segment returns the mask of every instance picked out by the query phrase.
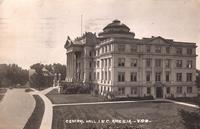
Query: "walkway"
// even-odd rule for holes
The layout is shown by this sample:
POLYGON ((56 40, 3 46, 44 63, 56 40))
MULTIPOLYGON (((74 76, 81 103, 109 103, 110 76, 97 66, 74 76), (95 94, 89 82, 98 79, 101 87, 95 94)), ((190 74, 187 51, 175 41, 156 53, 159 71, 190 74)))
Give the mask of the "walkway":
POLYGON ((52 125, 53 113, 53 106, 51 102, 45 95, 52 90, 58 88, 56 87, 52 87, 48 88, 40 92, 32 88, 31 89, 35 91, 30 93, 32 94, 39 95, 42 99, 43 100, 45 105, 45 109, 42 121, 40 127, 40 129, 51 129, 52 125))
POLYGON ((23 129, 25 125, 32 113, 35 107, 35 101, 33 97, 25 92, 24 89, 8 89, 3 99, 0 103, 0 129, 23 129))
POLYGON ((86 105, 92 105, 107 104, 128 103, 134 103, 151 102, 159 102, 163 101, 170 102, 176 104, 182 105, 184 106, 188 106, 194 108, 199 108, 199 106, 191 104, 180 102, 175 101, 166 99, 147 100, 133 101, 114 101, 102 102, 98 102, 82 103, 76 103, 60 104, 52 104, 51 102, 45 95, 49 92, 54 89, 57 89, 57 87, 52 87, 48 88, 42 91, 41 92, 34 89, 33 88, 34 92, 31 92, 31 94, 35 94, 40 96, 43 100, 45 104, 45 109, 42 121, 40 128, 41 129, 51 129, 52 125, 53 113, 53 107, 60 106, 69 106, 86 105))
POLYGON ((200 107, 197 105, 187 103, 183 102, 180 102, 172 100, 167 99, 167 101, 180 105, 191 107, 199 109, 200 107))

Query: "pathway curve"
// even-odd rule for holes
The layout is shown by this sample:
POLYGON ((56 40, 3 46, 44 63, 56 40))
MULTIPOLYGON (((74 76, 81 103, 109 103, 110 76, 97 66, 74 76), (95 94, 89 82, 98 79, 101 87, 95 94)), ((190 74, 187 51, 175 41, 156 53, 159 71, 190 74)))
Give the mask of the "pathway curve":
POLYGON ((40 127, 40 129, 51 129, 52 125, 53 115, 53 106, 51 102, 45 95, 52 90, 58 88, 56 87, 51 87, 49 88, 48 88, 40 92, 32 88, 32 90, 33 90, 35 91, 30 93, 32 94, 39 95, 42 99, 44 102, 45 108, 42 121, 40 127))
POLYGON ((0 129, 23 129, 25 125, 32 113, 35 107, 36 102, 35 101, 33 97, 29 94, 26 93, 24 89, 8 89, 3 99, 0 103, 0 129))

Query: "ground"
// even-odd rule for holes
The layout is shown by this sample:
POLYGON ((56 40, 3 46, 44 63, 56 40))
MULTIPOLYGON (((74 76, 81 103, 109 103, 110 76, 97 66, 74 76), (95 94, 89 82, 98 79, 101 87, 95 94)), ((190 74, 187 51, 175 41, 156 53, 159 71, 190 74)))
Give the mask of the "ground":
POLYGON ((73 95, 57 94, 54 90, 47 95, 54 104, 53 113, 53 125, 52 129, 72 129, 76 128, 85 129, 93 125, 91 124, 68 124, 64 121, 69 120, 79 119, 86 120, 111 120, 115 119, 136 121, 137 120, 146 119, 152 121, 149 123, 144 123, 146 124, 139 123, 135 126, 145 129, 187 129, 184 122, 183 115, 191 112, 198 113, 197 109, 181 105, 177 105, 173 103, 162 101, 156 102, 158 101, 146 102, 133 103, 113 104, 99 104, 93 105, 63 106, 55 105, 60 104, 66 103, 67 104, 74 103, 97 102, 103 101, 102 99, 92 96, 88 94, 75 94, 73 95))
POLYGON ((67 95, 65 94, 61 94, 57 93, 57 91, 55 90, 53 90, 46 95, 49 99, 50 99, 53 104, 62 104, 73 103, 77 103, 92 102, 100 102, 104 101, 103 98, 99 97, 95 97, 90 95, 91 94, 71 94, 67 95))
POLYGON ((22 129, 26 123, 28 119, 31 115, 35 107, 35 101, 32 95, 25 93, 24 89, 17 89, 13 88, 15 89, 8 89, 4 97, 0 103, 0 129, 22 129))
MULTIPOLYGON (((96 105, 74 106, 62 106, 54 107, 53 129, 61 129, 62 126, 65 129, 72 128, 73 124, 67 124, 66 125, 65 120, 75 119, 92 120, 99 120, 103 119, 104 120, 108 119, 110 120, 114 119, 129 120, 146 119, 151 121, 151 123, 142 124, 138 124, 141 126, 141 125, 146 129, 158 129, 156 128, 163 129, 184 129, 184 125, 183 125, 181 116, 179 112, 182 108, 183 109, 187 111, 195 111, 195 109, 167 102, 143 102, 142 103, 138 103, 116 104, 96 105)), ((78 128, 83 127, 82 125, 78 128)))
POLYGON ((33 95, 34 98, 36 102, 36 105, 34 110, 31 116, 28 120, 26 124, 23 129, 39 129, 40 127, 44 112, 44 106, 45 108, 43 100, 37 95, 33 95))

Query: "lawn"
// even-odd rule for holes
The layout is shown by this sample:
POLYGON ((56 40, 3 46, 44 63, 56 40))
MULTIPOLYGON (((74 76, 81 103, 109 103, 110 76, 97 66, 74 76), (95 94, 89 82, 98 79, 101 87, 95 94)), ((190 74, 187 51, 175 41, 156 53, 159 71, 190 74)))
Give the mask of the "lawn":
POLYGON ((181 101, 179 102, 184 102, 197 105, 200 105, 200 96, 196 97, 187 97, 175 98, 171 100, 181 101))
POLYGON ((71 103, 77 103, 92 102, 100 102, 104 101, 102 97, 95 97, 89 94, 60 94, 56 91, 58 90, 53 90, 46 95, 49 99, 50 99, 53 104, 61 104, 66 103, 64 104, 71 103))
POLYGON ((34 110, 31 116, 28 120, 24 128, 25 129, 39 129, 41 124, 44 112, 45 106, 43 100, 37 95, 33 95, 34 98, 36 102, 36 105, 34 110))
MULTIPOLYGON (((126 120, 130 120, 134 121, 140 119, 146 119, 152 122, 148 123, 137 123, 136 125, 138 128, 136 129, 186 129, 185 126, 181 112, 182 109, 186 112, 193 112, 197 113, 196 109, 167 102, 139 102, 141 103, 136 103, 116 104, 94 105, 71 106, 62 106, 54 107, 53 118, 53 124, 52 129, 89 129, 89 127, 95 129, 94 126, 104 126, 107 124, 93 124, 83 123, 82 125, 79 123, 68 123, 64 122, 67 120, 71 120, 78 119, 86 121, 87 120, 108 120, 112 121, 113 119, 126 120)), ((135 123, 133 124, 135 127, 135 123)), ((101 129, 105 129, 107 128, 103 128, 101 129)), ((134 128, 130 128, 128 129, 132 129, 134 128)))

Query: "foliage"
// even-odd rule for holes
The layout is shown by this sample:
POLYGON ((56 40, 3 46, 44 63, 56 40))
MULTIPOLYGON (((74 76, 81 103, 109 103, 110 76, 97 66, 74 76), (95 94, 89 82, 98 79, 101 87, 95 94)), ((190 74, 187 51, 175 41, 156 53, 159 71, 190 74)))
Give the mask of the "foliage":
POLYGON ((189 112, 183 109, 181 110, 179 110, 179 112, 182 118, 182 122, 185 126, 186 129, 200 129, 200 112, 189 112))
POLYGON ((41 89, 52 86, 54 77, 55 72, 56 74, 61 73, 61 80, 64 80, 66 75, 66 66, 58 63, 56 65, 55 62, 52 66, 52 64, 46 65, 39 63, 37 63, 30 66, 30 68, 35 70, 35 73, 28 78, 31 80, 29 80, 32 87, 39 89, 41 89), (43 71, 44 68, 48 71, 45 76, 45 71, 43 71))
POLYGON ((0 88, 1 86, 4 87, 16 86, 17 84, 24 85, 27 83, 28 79, 28 71, 23 69, 17 65, 15 64, 8 64, 10 65, 4 64, 0 64, 0 88))
POLYGON ((85 86, 79 85, 69 84, 61 83, 62 88, 63 86, 62 93, 69 94, 79 94, 90 93, 90 91, 91 91, 89 86, 85 86))

